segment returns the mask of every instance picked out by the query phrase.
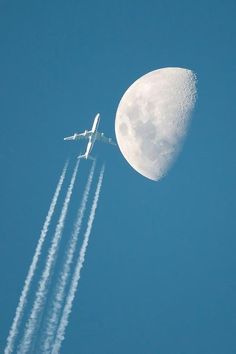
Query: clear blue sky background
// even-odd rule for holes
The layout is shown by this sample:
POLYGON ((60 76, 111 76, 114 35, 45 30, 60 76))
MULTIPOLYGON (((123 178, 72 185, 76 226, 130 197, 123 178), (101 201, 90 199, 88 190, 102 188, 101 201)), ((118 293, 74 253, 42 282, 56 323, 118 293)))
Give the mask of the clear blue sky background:
MULTIPOLYGON (((69 156, 73 164, 76 155, 85 145, 65 144, 63 137, 76 131, 89 128, 94 115, 100 111, 102 118, 100 129, 114 138, 114 119, 119 100, 131 83, 149 71, 168 66, 179 66, 194 70, 198 77, 198 102, 183 150, 174 166, 166 177, 157 184, 136 173, 124 159, 117 148, 95 146, 100 162, 106 159, 106 169, 102 193, 78 292, 62 350, 63 354, 131 354, 236 354, 236 348, 236 231, 235 202, 236 158, 235 88, 236 84, 235 17, 236 9, 235 1, 204 0, 158 1, 107 1, 59 1, 0 0, 0 120, 0 158, 1 172, 0 195, 0 276, 1 282, 0 305, 0 352, 5 346, 7 335, 44 218, 59 175, 65 161, 69 156)), ((83 189, 78 181, 67 225, 73 224, 73 216, 83 189)), ((79 178, 85 178, 91 162, 82 162, 79 178)), ((68 225, 62 243, 70 235, 68 225)))

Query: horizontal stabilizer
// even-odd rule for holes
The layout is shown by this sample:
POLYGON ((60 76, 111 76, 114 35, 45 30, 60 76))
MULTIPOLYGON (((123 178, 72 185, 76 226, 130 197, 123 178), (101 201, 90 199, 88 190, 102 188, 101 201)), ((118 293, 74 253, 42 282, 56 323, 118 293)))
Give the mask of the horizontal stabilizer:
POLYGON ((80 155, 76 158, 81 159, 86 159, 93 160, 94 162, 95 158, 90 155, 87 156, 85 153, 84 155, 80 155))

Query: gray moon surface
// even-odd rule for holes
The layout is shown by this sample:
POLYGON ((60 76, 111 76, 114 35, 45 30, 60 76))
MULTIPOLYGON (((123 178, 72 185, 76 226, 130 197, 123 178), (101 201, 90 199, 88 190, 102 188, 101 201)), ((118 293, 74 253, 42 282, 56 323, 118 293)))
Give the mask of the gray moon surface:
POLYGON ((161 179, 166 174, 178 155, 188 128, 189 123, 196 100, 196 76, 191 70, 174 67, 170 67, 153 71, 143 76, 136 81, 127 89, 120 102, 116 113, 115 126, 115 131, 118 145, 123 155, 130 165, 138 172, 149 179, 157 181, 161 179))

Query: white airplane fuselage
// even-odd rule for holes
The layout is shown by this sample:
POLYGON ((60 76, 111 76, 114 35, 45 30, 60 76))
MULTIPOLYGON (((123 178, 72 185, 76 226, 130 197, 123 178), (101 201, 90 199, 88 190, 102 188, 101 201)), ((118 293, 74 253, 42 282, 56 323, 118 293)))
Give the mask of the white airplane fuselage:
POLYGON ((91 134, 88 139, 89 139, 86 150, 85 154, 83 155, 85 159, 88 159, 93 148, 94 144, 96 140, 97 132, 100 121, 100 114, 98 113, 95 117, 92 128, 91 133, 91 134))

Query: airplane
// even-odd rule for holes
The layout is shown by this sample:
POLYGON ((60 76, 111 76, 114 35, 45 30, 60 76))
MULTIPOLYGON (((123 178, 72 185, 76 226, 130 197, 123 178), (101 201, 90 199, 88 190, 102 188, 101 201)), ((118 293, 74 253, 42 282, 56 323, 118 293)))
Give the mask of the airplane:
POLYGON ((93 160, 94 159, 90 154, 93 148, 94 144, 96 140, 99 141, 113 145, 118 145, 114 142, 113 142, 111 138, 109 138, 105 137, 104 133, 102 133, 98 132, 98 128, 100 121, 100 115, 99 113, 95 116, 91 131, 86 130, 82 133, 75 133, 74 135, 67 137, 64 138, 65 141, 73 140, 77 140, 88 139, 88 142, 86 150, 84 154, 77 157, 80 159, 89 159, 93 160))

